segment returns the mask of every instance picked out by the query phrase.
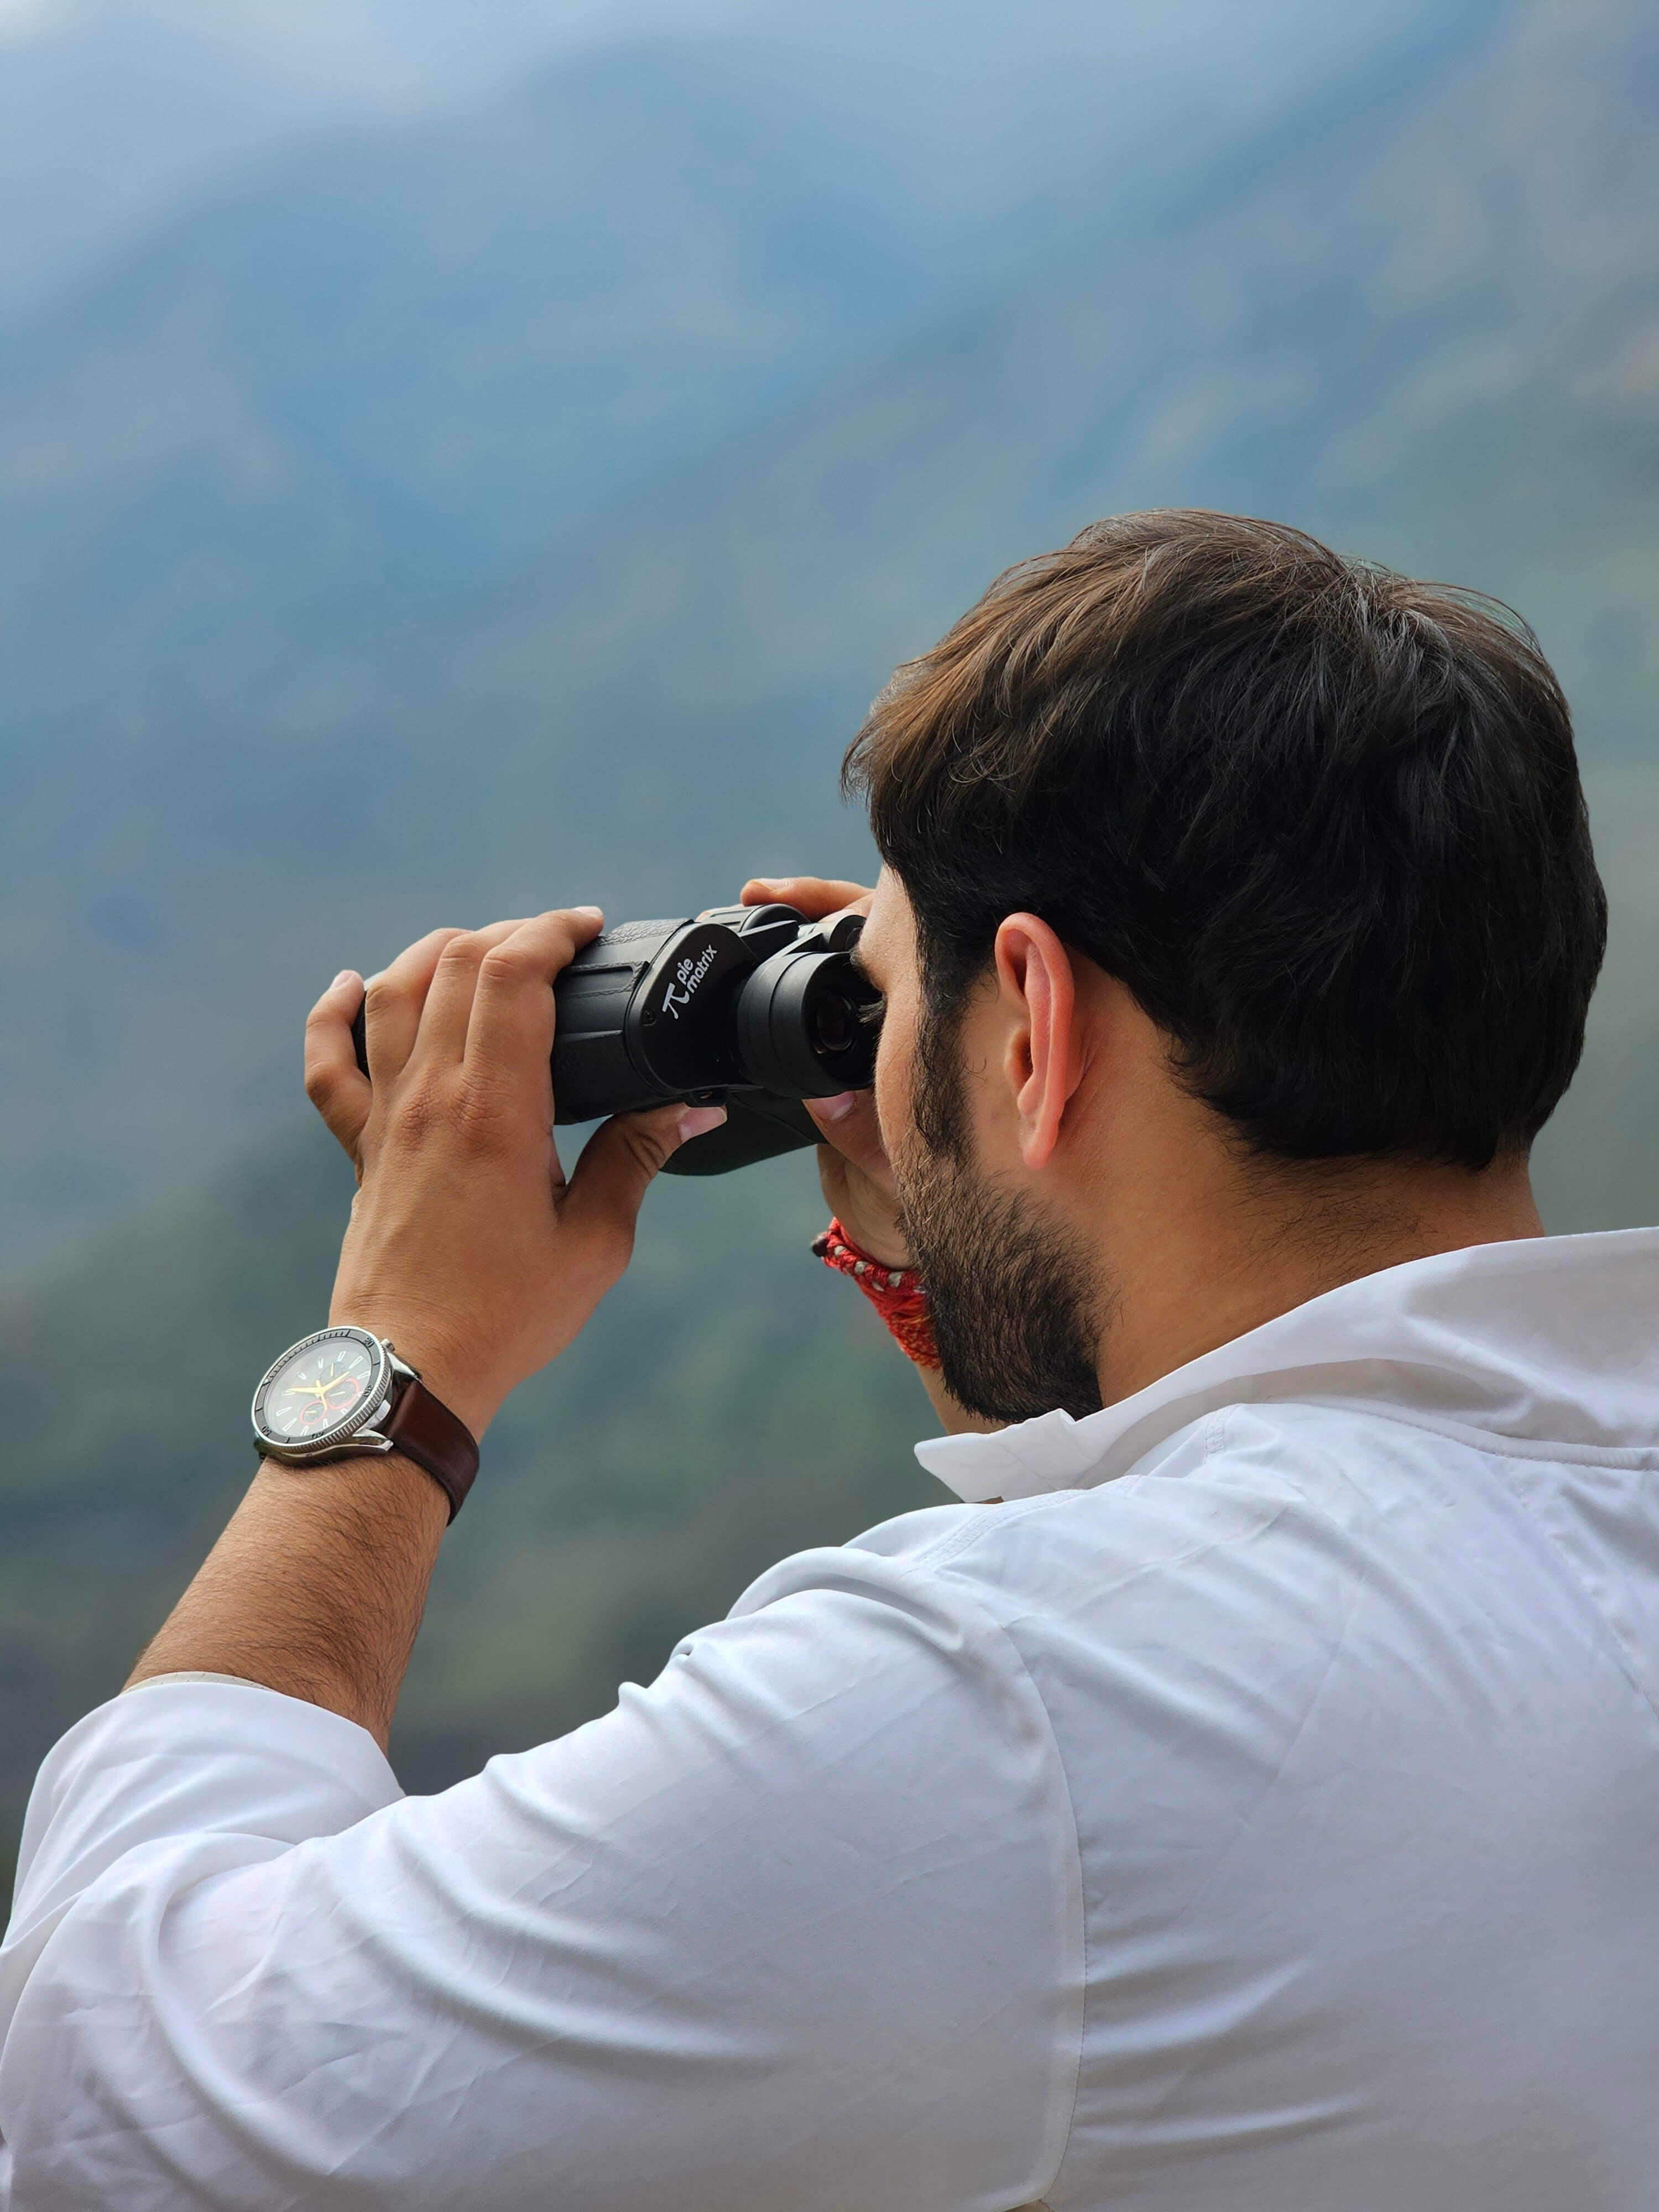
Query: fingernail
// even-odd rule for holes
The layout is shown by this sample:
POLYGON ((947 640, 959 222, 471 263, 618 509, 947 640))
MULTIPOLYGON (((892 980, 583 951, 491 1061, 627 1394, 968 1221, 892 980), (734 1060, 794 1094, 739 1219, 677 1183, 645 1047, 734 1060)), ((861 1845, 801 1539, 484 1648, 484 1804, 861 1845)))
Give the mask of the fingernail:
POLYGON ((335 975, 330 989, 337 989, 349 981, 356 981, 356 970, 341 970, 335 975))
POLYGON ((586 904, 574 907, 570 911, 578 915, 589 915, 598 919, 603 920, 602 909, 595 905, 586 904))
POLYGON ((677 1125, 680 1139, 684 1142, 708 1133, 724 1123, 726 1119, 726 1109, 720 1106, 690 1107, 682 1114, 677 1125))
POLYGON ((811 1102, 817 1114, 825 1121, 837 1122, 848 1117, 854 1111, 859 1094, 851 1091, 811 1102))

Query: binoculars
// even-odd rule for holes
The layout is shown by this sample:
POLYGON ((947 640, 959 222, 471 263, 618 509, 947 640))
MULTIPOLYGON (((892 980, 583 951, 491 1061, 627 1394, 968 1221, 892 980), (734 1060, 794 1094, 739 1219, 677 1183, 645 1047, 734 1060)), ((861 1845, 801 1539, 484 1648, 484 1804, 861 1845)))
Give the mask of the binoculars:
MULTIPOLYGON (((868 1087, 872 1077, 880 997, 851 958, 863 924, 856 915, 816 925, 785 904, 713 908, 695 918, 632 921, 603 933, 577 954, 555 982, 556 1029, 551 1068, 556 1123, 580 1122, 678 1101, 725 1104, 728 1120, 719 1128, 678 1147, 665 1172, 715 1175, 820 1141, 801 1100, 868 1087)), ((354 1030, 359 1065, 367 1072, 364 1017, 361 1010, 354 1030)))

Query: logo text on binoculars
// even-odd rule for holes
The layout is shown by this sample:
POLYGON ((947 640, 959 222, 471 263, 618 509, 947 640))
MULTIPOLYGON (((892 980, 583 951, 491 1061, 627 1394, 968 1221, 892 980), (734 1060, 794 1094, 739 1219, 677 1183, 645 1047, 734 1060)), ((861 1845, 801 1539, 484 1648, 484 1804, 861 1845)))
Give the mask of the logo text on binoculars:
POLYGON ((663 1012, 671 1013, 677 1021, 681 1009, 689 1005, 698 986, 715 960, 717 948, 710 945, 695 962, 688 956, 677 964, 674 979, 668 984, 662 1004, 663 1012))

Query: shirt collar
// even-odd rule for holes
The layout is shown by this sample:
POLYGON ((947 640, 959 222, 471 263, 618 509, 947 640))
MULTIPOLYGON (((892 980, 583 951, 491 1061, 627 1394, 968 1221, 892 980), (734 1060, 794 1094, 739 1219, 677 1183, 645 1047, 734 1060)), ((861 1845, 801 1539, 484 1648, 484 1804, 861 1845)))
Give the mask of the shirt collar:
POLYGON ((1589 1453, 1659 1444, 1659 1230, 1633 1230, 1478 1245, 1408 1262, 1341 1285, 1173 1370, 1140 1392, 1079 1420, 1058 1409, 994 1434, 939 1437, 916 1445, 921 1465, 969 1503, 1096 1486, 1124 1473, 1164 1440, 1207 1413, 1236 1403, 1332 1402, 1589 1453))

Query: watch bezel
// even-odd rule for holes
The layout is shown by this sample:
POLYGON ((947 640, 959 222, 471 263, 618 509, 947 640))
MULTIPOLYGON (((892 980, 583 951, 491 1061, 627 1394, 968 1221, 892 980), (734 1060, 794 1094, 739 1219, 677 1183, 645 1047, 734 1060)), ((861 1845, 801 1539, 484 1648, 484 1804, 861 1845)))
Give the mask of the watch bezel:
POLYGON ((313 1332, 289 1346, 268 1368, 256 1389, 251 1408, 255 1442, 264 1455, 293 1462, 315 1462, 340 1455, 343 1449, 389 1450, 389 1442, 374 1433, 374 1423, 389 1411, 393 1381, 402 1364, 393 1358, 392 1346, 367 1330, 352 1324, 333 1324, 313 1332), (280 1372, 298 1355, 321 1343, 347 1339, 368 1351, 374 1364, 368 1384, 351 1410, 328 1428, 298 1442, 276 1436, 265 1425, 264 1415, 270 1389, 280 1372))

